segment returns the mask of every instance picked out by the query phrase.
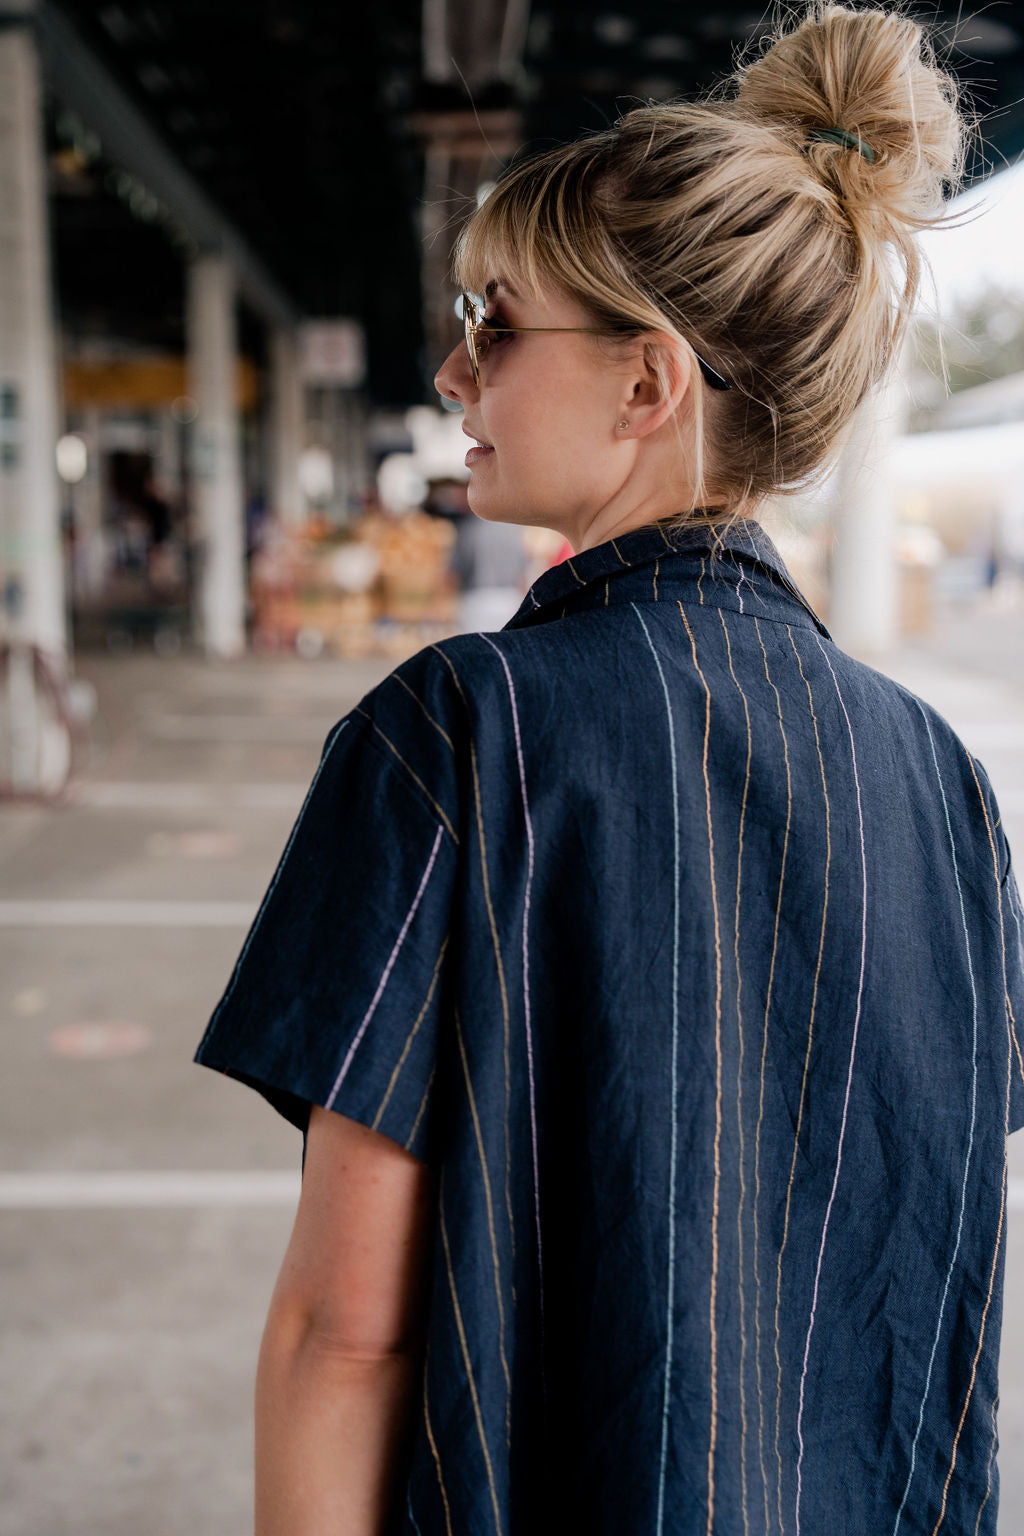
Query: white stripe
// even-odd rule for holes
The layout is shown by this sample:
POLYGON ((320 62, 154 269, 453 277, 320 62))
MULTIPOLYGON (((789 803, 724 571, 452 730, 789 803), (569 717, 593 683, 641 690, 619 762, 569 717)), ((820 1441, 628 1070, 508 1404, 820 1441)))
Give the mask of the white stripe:
POLYGON ((542 1234, 539 1191, 539 1160, 536 1109, 536 1096, 529 970, 529 926, 531 894, 535 863, 535 843, 527 792, 524 760, 516 696, 511 672, 504 654, 489 636, 483 634, 484 639, 497 654, 504 670, 510 701, 524 814, 528 856, 522 924, 522 961, 524 1000, 524 1021, 527 1051, 531 1137, 533 1164, 535 1216, 536 1226, 542 1363, 544 1356, 544 1292, 542 1234))
POLYGON ((301 1180, 297 1171, 125 1171, 80 1173, 32 1172, 0 1174, 0 1210, 26 1210, 97 1208, 225 1207, 294 1205, 298 1198, 301 1180))
POLYGON ((678 1008, 678 990, 680 931, 680 826, 678 792, 678 775, 673 718, 670 697, 659 656, 637 604, 631 603, 642 627, 657 668, 666 706, 672 779, 674 850, 674 918, 670 1141, 669 1210, 666 1339, 656 1532, 660 1536, 664 1528, 665 1492, 673 1349, 675 1269, 676 1185, 678 1096, 677 1067, 679 1025, 678 1008))
POLYGON ((73 899, 69 900, 0 900, 0 927, 57 927, 74 926, 97 927, 247 927, 252 920, 256 903, 229 901, 114 901, 73 899))
POLYGON ((972 1000, 972 1073, 970 1131, 965 1156, 955 1243, 947 1270, 939 1307, 911 1452, 907 1479, 893 1529, 893 1536, 898 1532, 916 1470, 916 1458, 949 1291, 960 1248, 976 1125, 978 1074, 978 998, 962 884, 960 879, 954 834, 931 727, 923 705, 916 699, 917 706, 925 724, 945 818, 953 871, 958 894, 972 1000))
POLYGON ((306 783, 282 783, 224 784, 104 781, 100 782, 78 782, 69 787, 65 798, 74 804, 103 809, 151 809, 240 807, 250 809, 279 809, 292 810, 300 804, 307 788, 306 783))
POLYGON ((352 1041, 325 1105, 326 1109, 332 1109, 359 1045, 382 996, 393 968, 431 876, 443 834, 443 827, 438 823, 431 852, 417 891, 382 973, 375 993, 363 1019, 352 1041))
POLYGON ((852 725, 834 669, 820 637, 816 634, 815 639, 831 674, 848 733, 856 798, 862 885, 860 961, 853 1027, 832 1187, 826 1209, 818 1255, 799 1388, 799 1403, 796 1427, 797 1443, 795 1523, 796 1536, 801 1536, 800 1511, 802 1493, 802 1470, 805 1448, 802 1429, 811 1342, 815 1326, 821 1274, 832 1212, 842 1165, 852 1083, 861 1018, 866 969, 868 898, 865 829, 861 787, 852 725))

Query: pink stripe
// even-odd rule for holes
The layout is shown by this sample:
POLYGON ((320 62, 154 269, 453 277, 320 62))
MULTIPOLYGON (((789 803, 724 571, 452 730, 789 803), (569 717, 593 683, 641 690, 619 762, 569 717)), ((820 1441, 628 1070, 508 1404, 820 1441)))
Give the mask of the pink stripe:
POLYGON ((525 1027, 527 1048, 536 1223, 537 1233, 541 1323, 543 1328, 543 1269, 539 1193, 539 1166, 535 1098, 534 1065, 529 980, 528 933, 531 891, 534 868, 534 839, 526 786, 525 769, 515 691, 511 673, 503 653, 487 635, 480 636, 497 652, 505 673, 510 699, 527 837, 528 861, 522 928, 525 1027))
POLYGON ((852 726, 832 664, 819 636, 815 635, 833 680, 849 734, 858 813, 862 876, 862 929, 860 966, 853 1031, 833 1183, 826 1211, 818 1257, 800 1382, 797 1427, 798 1451, 795 1520, 796 1536, 800 1536, 800 1505, 802 1493, 802 1465, 804 1454, 802 1423, 810 1347, 815 1321, 821 1273, 828 1230, 840 1173, 848 1110, 861 1013, 866 963, 867 899, 866 855, 861 791, 852 726))
POLYGON ((347 1053, 327 1101, 325 1107, 331 1109, 371 1019, 377 1007, 408 931, 419 905, 433 869, 443 833, 443 828, 439 823, 430 856, 415 897, 405 919, 382 974, 373 998, 347 1053))

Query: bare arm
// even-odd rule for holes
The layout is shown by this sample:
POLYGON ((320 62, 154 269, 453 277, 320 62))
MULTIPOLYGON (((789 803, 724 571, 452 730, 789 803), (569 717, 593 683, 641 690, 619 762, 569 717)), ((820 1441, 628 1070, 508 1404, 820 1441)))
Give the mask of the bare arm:
POLYGON ((256 1387, 256 1536, 380 1536, 395 1495, 404 1456, 421 1358, 422 1300, 434 1204, 434 1180, 429 1168, 389 1139, 341 1115, 314 1108, 310 1118, 302 1192, 292 1235, 269 1310, 260 1355, 256 1387))

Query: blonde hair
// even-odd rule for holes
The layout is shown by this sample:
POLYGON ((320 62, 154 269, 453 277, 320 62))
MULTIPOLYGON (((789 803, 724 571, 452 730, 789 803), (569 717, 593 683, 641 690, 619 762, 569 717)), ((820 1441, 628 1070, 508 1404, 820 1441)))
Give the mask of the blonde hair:
MULTIPOLYGON (((513 166, 466 224, 455 247, 455 277, 461 287, 479 293, 494 275, 535 294, 550 287, 576 300, 599 324, 632 336, 667 330, 732 382, 733 389, 710 396, 695 365, 692 388, 698 499, 712 493, 730 511, 751 509, 764 495, 796 490, 828 465, 840 435, 865 393, 884 375, 917 294, 923 266, 915 232, 943 219, 943 196, 962 176, 967 133, 953 80, 936 66, 923 26, 899 12, 816 3, 757 57, 740 66, 726 91, 704 102, 657 104, 631 109, 613 127, 513 166), (815 131, 838 129, 862 142, 863 152, 847 140, 815 138, 815 131)), ((658 369, 658 348, 647 353, 658 369)))

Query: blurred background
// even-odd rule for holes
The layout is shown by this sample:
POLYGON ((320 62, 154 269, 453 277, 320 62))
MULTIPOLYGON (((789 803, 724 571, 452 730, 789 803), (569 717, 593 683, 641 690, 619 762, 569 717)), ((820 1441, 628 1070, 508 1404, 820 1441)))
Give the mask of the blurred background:
MULTIPOLYGON (((535 575, 567 553, 555 536, 484 526, 467 513, 460 416, 443 411, 430 380, 461 329, 447 267, 454 233, 512 156, 606 124, 622 106, 711 86, 764 24, 756 10, 720 0, 698 8, 635 0, 622 10, 555 0, 216 1, 0 0, 0 1028, 6 1069, 0 1082, 0 1422, 0 1522, 9 1536, 184 1536, 199 1528, 237 1536, 251 1528, 249 1399, 259 1330, 296 1201, 299 1138, 252 1095, 189 1064, 287 836, 331 724, 404 656, 459 628, 500 628, 535 575)), ((1015 846, 1024 847, 1024 272, 1024 5, 1001 2, 966 20, 957 4, 930 5, 941 48, 984 120, 958 227, 927 237, 934 278, 892 387, 866 410, 837 471, 821 489, 766 508, 765 522, 838 640, 935 703, 987 765, 1015 846)), ((1024 1157, 1013 1149, 1002 1402, 1003 1536, 1024 1532, 1024 1157)))

